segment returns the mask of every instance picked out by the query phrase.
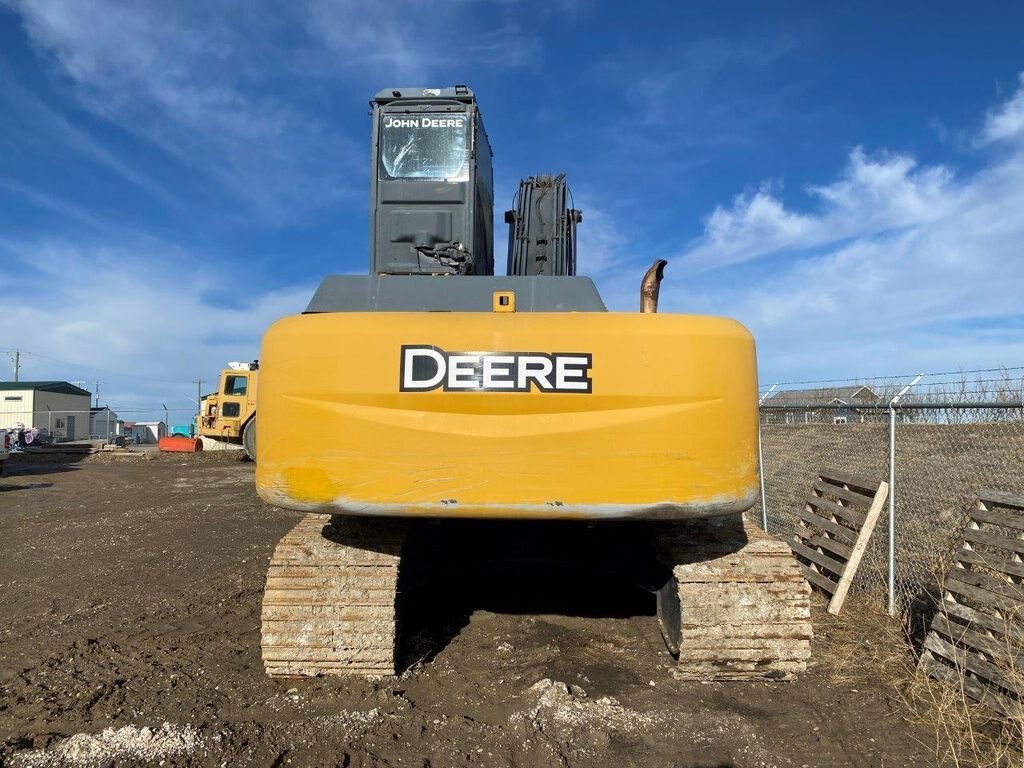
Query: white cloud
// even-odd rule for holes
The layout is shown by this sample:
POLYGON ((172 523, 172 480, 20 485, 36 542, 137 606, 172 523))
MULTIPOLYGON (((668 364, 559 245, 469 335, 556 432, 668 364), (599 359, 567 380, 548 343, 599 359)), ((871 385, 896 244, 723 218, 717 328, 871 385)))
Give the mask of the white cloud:
POLYGON ((1024 139, 1024 72, 1019 75, 1020 87, 1014 96, 987 115, 982 134, 982 140, 988 142, 1003 141, 1017 139, 1024 139))
POLYGON ((258 357, 260 336, 274 319, 303 311, 316 286, 302 285, 254 293, 237 306, 204 301, 202 296, 237 284, 237 275, 167 245, 137 245, 114 248, 79 245, 47 239, 28 242, 0 242, 0 284, 5 285, 5 295, 15 297, 0 315, 0 336, 9 346, 30 352, 23 360, 22 378, 84 380, 91 390, 93 380, 102 380, 102 400, 125 411, 139 409, 149 417, 163 418, 158 404, 188 410, 196 388, 190 381, 200 378, 209 382, 228 361, 258 357))
POLYGON ((579 197, 579 206, 583 213, 583 221, 577 227, 577 273, 591 277, 597 284, 606 306, 613 311, 636 309, 639 301, 639 289, 640 279, 647 266, 636 263, 634 251, 636 239, 632 239, 618 226, 616 217, 603 208, 594 195, 584 192, 579 197))
MULTIPOLYGON (((80 102, 90 111, 159 147, 205 181, 207 202, 216 205, 224 190, 264 224, 291 224, 307 211, 337 206, 347 196, 361 196, 365 162, 365 136, 351 137, 325 115, 325 97, 371 75, 383 84, 415 85, 445 69, 485 68, 494 69, 534 65, 540 55, 539 38, 521 32, 515 17, 471 3, 424 4, 410 0, 384 3, 347 1, 305 0, 288 6, 258 3, 197 5, 144 0, 128 4, 109 0, 0 0, 20 13, 31 42, 53 60, 70 81, 80 102)), ((360 110, 368 93, 354 101, 360 110)))
POLYGON ((651 173, 669 166, 677 174, 688 165, 707 162, 709 153, 721 148, 755 144, 763 125, 799 119, 799 111, 792 108, 793 97, 801 88, 800 76, 792 73, 781 86, 777 74, 780 66, 799 55, 801 43, 797 38, 776 34, 748 39, 703 38, 680 45, 672 38, 662 43, 652 40, 650 45, 614 48, 596 63, 594 70, 613 105, 621 99, 625 107, 606 113, 608 139, 626 158, 651 157, 651 173))
POLYGON ((25 200, 37 207, 57 214, 65 220, 73 220, 94 230, 101 231, 110 231, 109 223, 73 202, 61 199, 30 186, 11 179, 0 177, 0 190, 25 200))
POLYGON ((915 160, 908 155, 886 154, 870 157, 859 147, 850 152, 848 165, 840 179, 828 185, 811 187, 806 191, 816 203, 818 210, 808 213, 789 210, 767 183, 757 191, 737 196, 730 207, 719 207, 706 219, 704 234, 688 246, 680 256, 689 271, 705 271, 788 251, 798 251, 834 244, 852 237, 861 237, 940 220, 956 207, 959 190, 951 171, 941 166, 919 168, 915 160))
POLYGON ((80 156, 94 164, 112 171, 142 190, 165 202, 175 205, 181 204, 165 187, 150 175, 128 164, 105 147, 86 131, 78 127, 20 86, 12 79, 5 79, 0 90, 0 112, 13 117, 0 123, 0 133, 6 136, 11 143, 23 146, 34 144, 45 146, 48 154, 52 154, 55 147, 67 146, 80 156))
POLYGON ((487 67, 501 69, 534 65, 541 53, 538 37, 524 33, 515 21, 503 21, 496 6, 501 4, 448 2, 424 3, 413 0, 368 3, 355 0, 307 0, 304 12, 307 32, 330 54, 326 58, 306 59, 312 66, 348 70, 373 71, 376 76, 393 79, 384 85, 412 86, 433 84, 426 81, 446 69, 487 67), (482 27, 471 22, 470 11, 486 8, 489 25, 482 27))
MULTIPOLYGON (((289 94, 274 94, 272 83, 277 70, 285 66, 266 36, 273 27, 256 9, 223 7, 190 14, 191 6, 154 1, 126 4, 103 0, 3 0, 20 12, 31 41, 52 57, 72 83, 80 102, 94 113, 161 148, 196 173, 244 204, 263 221, 279 225, 310 209, 336 204, 348 190, 353 172, 363 166, 363 148, 323 122, 322 116, 306 114, 289 94)), ((215 201, 220 193, 211 188, 206 196, 215 201)))
MULTIPOLYGON (((781 376, 883 374, 911 367, 942 371, 962 366, 1024 363, 1020 290, 1024 277, 1024 146, 993 155, 979 171, 959 176, 945 166, 921 166, 909 155, 854 150, 844 171, 833 183, 808 188, 811 210, 794 210, 769 186, 738 196, 729 207, 719 207, 707 220, 704 234, 685 248, 675 259, 686 267, 687 278, 665 283, 665 306, 735 316, 753 329, 761 347, 762 368, 781 376)), ((1024 103, 1024 79, 1020 90, 987 116, 983 136, 1009 138, 1013 133, 1014 116, 1024 103)))

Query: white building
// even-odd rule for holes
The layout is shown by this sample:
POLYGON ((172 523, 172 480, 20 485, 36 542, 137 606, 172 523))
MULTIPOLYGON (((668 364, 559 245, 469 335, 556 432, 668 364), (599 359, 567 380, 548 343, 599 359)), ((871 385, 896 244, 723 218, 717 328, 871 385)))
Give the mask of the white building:
POLYGON ((167 435, 166 426, 163 421, 140 421, 131 423, 129 435, 135 443, 157 443, 159 439, 167 435))
POLYGON ((64 441, 88 439, 90 430, 91 392, 64 381, 27 381, 17 382, 5 381, 0 383, 0 429, 13 429, 21 425, 26 428, 47 429, 52 439, 64 441))
POLYGON ((122 435, 124 431, 124 422, 107 406, 102 407, 92 407, 90 415, 90 425, 89 430, 90 438, 108 440, 114 437, 122 435))

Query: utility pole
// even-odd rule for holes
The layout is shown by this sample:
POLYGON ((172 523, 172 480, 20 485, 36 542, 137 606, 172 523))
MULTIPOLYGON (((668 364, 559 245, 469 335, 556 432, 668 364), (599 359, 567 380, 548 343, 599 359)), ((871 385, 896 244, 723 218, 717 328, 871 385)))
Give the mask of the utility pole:
POLYGON ((95 407, 99 408, 99 400, 100 386, 102 382, 96 380, 95 385, 95 396, 96 398, 95 407))
POLYGON ((205 383, 201 380, 195 380, 191 383, 195 383, 197 386, 197 396, 196 400, 197 404, 197 412, 201 411, 202 406, 201 405, 202 396, 201 394, 202 384, 205 383))
POLYGON ((20 368, 20 358, 21 354, 19 350, 15 350, 13 353, 14 367, 14 381, 17 382, 19 381, 20 368))

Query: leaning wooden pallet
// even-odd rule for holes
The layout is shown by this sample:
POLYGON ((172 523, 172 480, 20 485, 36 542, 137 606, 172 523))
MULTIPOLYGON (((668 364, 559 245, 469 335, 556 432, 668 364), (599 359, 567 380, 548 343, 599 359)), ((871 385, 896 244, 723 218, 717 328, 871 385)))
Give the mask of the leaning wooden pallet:
POLYGON ((1024 677, 1024 584, 1024 495, 983 489, 964 529, 963 544, 942 584, 942 599, 925 641, 919 668, 932 678, 951 683, 973 699, 1007 716, 1020 717, 1024 712, 1024 677))
POLYGON ((839 614, 888 494, 888 484, 883 481, 875 482, 836 470, 824 469, 819 472, 799 518, 791 546, 798 558, 803 576, 814 586, 830 595, 828 611, 833 614, 839 614))

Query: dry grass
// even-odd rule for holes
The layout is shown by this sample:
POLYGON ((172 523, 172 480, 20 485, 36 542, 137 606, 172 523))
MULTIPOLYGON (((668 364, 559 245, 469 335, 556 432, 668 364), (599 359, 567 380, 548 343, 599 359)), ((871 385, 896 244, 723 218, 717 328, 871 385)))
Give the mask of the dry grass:
MULTIPOLYGON (((893 701, 904 718, 931 737, 920 741, 933 756, 935 765, 959 768, 1007 768, 1024 765, 1024 707, 1018 716, 1004 716, 970 698, 962 686, 931 679, 917 669, 919 641, 912 639, 906 625, 890 617, 870 599, 859 597, 848 600, 840 617, 825 612, 823 601, 815 610, 815 663, 834 686, 854 686, 866 673, 888 684, 893 701)), ((1024 670, 1008 667, 1004 672, 1024 690, 1024 670)))
POLYGON ((974 701, 966 694, 963 686, 933 679, 916 670, 906 683, 897 687, 897 696, 905 706, 910 721, 933 734, 933 743, 927 746, 933 750, 936 765, 969 766, 976 768, 1005 768, 1024 765, 1024 716, 1004 716, 974 701))
POLYGON ((861 597, 852 597, 847 600, 839 617, 826 612, 824 602, 815 602, 814 621, 814 656, 816 666, 825 673, 830 684, 840 686, 850 685, 863 678, 866 671, 884 681, 905 680, 914 673, 914 657, 902 627, 871 601, 861 597))

